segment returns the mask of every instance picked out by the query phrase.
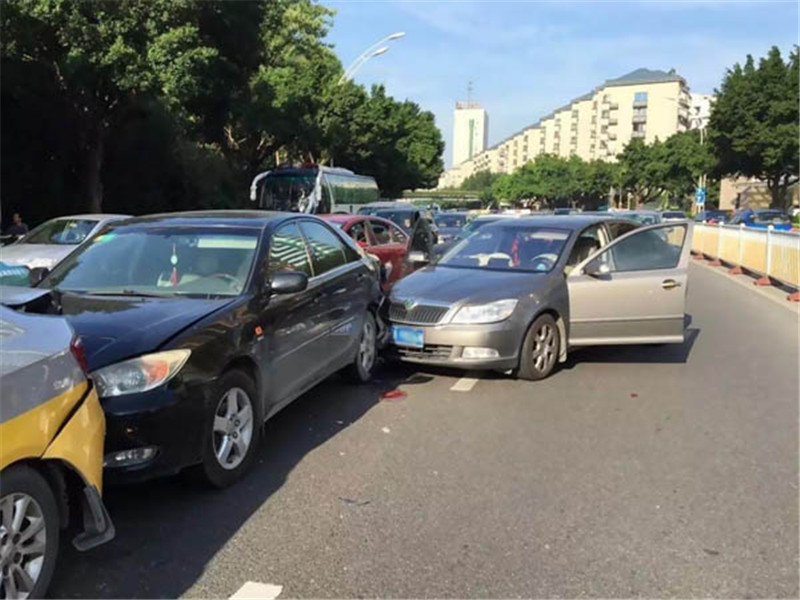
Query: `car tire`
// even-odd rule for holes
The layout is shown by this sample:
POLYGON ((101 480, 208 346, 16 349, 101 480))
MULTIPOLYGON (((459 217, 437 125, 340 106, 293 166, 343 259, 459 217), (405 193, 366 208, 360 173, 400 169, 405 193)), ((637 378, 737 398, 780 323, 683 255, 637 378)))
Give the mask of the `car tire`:
POLYGON ((7 559, 0 567, 1 596, 5 598, 21 597, 26 593, 29 598, 44 598, 55 569, 59 544, 60 517, 55 497, 49 484, 41 474, 30 467, 20 465, 9 468, 0 475, 0 550, 7 559), (12 525, 19 521, 19 530, 7 531, 2 523, 8 522, 7 510, 11 513, 12 525), (29 589, 24 591, 23 571, 27 576, 29 589), (8 545, 16 546, 13 551, 8 545))
POLYGON ((555 320, 550 314, 543 314, 535 319, 528 330, 522 346, 519 366, 516 372, 518 378, 532 381, 544 379, 551 373, 557 363, 560 350, 560 334, 555 320))
POLYGON ((256 385, 248 375, 240 370, 234 369, 223 374, 217 385, 214 401, 209 411, 204 439, 203 460, 200 470, 204 480, 212 486, 221 489, 229 486, 238 480, 250 469, 255 458, 260 441, 263 428, 263 422, 256 385))
POLYGON ((347 368, 345 372, 346 377, 355 383, 365 383, 371 380, 377 358, 377 326, 373 315, 368 311, 365 315, 362 325, 361 335, 359 337, 359 345, 354 360, 347 368))

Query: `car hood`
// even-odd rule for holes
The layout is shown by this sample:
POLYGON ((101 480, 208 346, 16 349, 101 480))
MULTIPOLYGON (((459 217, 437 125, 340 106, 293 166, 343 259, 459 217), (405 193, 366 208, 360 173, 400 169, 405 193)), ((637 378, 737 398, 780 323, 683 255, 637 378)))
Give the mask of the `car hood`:
POLYGON ((90 370, 96 369, 132 357, 154 351, 170 338, 199 320, 231 303, 234 299, 157 298, 90 296, 81 294, 63 293, 60 297, 61 314, 68 320, 84 345, 90 370))
POLYGON ((0 250, 0 260, 10 265, 21 265, 30 268, 35 268, 44 267, 50 269, 63 259, 77 247, 77 245, 20 244, 14 244, 7 246, 3 246, 0 250))
POLYGON ((390 300, 399 302, 411 299, 422 302, 428 301, 438 303, 457 304, 473 304, 509 298, 519 298, 547 285, 549 274, 543 273, 503 271, 484 269, 472 269, 441 266, 429 266, 414 273, 395 283, 390 296, 390 300))

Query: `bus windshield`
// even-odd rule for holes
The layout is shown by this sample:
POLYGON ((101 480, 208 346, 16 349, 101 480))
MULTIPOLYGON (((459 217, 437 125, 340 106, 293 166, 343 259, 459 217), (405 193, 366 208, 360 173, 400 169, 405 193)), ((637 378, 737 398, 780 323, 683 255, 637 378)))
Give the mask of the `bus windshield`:
POLYGON ((316 174, 278 173, 270 173, 261 183, 259 202, 260 207, 265 210, 271 210, 287 212, 308 212, 308 208, 313 195, 316 184, 316 174))

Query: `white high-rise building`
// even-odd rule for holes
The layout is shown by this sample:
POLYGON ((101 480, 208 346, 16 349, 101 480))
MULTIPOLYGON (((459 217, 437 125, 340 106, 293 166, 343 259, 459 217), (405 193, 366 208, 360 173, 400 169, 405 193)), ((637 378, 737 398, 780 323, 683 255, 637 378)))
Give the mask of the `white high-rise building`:
POLYGON ((488 137, 488 116, 486 112, 477 102, 457 102, 454 114, 453 145, 453 166, 458 165, 480 153, 486 149, 488 137))
POLYGON ((715 98, 714 94, 691 93, 690 117, 690 129, 703 129, 707 126, 711 111, 715 98))

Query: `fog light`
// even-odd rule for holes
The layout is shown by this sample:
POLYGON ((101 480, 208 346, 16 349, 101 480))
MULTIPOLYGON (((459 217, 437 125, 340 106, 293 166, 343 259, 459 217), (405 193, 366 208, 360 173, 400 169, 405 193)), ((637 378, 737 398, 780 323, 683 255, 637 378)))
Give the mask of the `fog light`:
POLYGON ((153 459, 157 452, 158 448, 154 446, 149 447, 144 447, 118 452, 110 453, 105 455, 103 464, 104 468, 116 468, 133 466, 145 463, 153 459))
POLYGON ((497 350, 492 348, 476 347, 464 347, 462 354, 462 358, 468 359, 487 358, 495 358, 500 356, 497 350))

